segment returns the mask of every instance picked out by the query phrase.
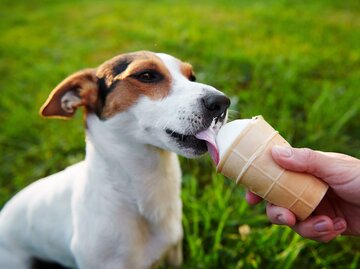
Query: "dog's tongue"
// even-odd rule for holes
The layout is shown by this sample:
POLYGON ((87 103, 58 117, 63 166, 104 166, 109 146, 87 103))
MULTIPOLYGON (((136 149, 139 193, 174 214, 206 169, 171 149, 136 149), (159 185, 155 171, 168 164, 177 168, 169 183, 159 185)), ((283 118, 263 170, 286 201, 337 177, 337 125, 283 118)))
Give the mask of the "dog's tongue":
POLYGON ((206 141, 208 151, 212 159, 215 163, 217 165, 219 161, 219 155, 217 146, 215 141, 216 135, 215 131, 213 128, 209 128, 195 135, 196 138, 206 141))

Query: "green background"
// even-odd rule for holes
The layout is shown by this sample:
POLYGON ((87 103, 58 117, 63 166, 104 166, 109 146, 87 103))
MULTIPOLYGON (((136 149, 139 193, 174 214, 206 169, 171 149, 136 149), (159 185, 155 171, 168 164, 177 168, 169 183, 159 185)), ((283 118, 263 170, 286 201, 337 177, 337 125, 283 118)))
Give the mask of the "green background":
MULTIPOLYGON (((212 85, 232 97, 230 119, 242 118, 262 114, 293 146, 340 152, 360 158, 360 1, 352 1, 134 1, 0 1, 0 198, 0 207, 17 191, 37 179, 60 170, 84 158, 84 144, 83 123, 81 113, 72 121, 45 120, 38 117, 38 110, 51 90, 66 76, 82 68, 96 66, 114 55, 142 49, 168 53, 193 64, 199 81, 212 85)), ((244 200, 244 189, 217 174, 208 156, 195 160, 181 159, 183 171, 184 226, 185 230, 184 249, 185 259, 184 268, 360 268, 360 243, 358 238, 342 237, 326 244, 303 239, 288 228, 270 225, 264 213, 264 205, 250 207, 244 200), (249 233, 238 233, 239 226, 248 228, 249 233)))

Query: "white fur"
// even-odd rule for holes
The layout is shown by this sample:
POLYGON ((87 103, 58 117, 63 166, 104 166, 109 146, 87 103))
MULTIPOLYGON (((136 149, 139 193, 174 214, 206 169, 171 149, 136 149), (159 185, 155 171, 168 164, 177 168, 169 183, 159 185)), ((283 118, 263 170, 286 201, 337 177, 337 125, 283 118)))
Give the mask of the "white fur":
MULTIPOLYGON (((177 156, 169 151, 191 157, 195 154, 190 150, 180 148, 164 131, 165 127, 177 131, 195 132, 195 128, 188 120, 199 112, 197 99, 206 92, 220 93, 210 86, 189 81, 180 73, 178 60, 168 55, 158 54, 169 70, 173 79, 173 83, 169 96, 161 100, 152 100, 142 96, 135 105, 105 121, 92 114, 87 117, 86 148, 86 156, 85 160, 49 177, 41 179, 27 187, 10 200, 0 213, 0 269, 30 269, 30 258, 34 257, 58 262, 71 268, 92 269, 112 269, 116 268, 133 269, 149 268, 162 258, 171 247, 176 252, 183 235, 181 223, 182 205, 180 198, 180 183, 181 173, 177 156)), ((178 251, 175 257, 174 263, 181 264, 181 256, 178 251)))

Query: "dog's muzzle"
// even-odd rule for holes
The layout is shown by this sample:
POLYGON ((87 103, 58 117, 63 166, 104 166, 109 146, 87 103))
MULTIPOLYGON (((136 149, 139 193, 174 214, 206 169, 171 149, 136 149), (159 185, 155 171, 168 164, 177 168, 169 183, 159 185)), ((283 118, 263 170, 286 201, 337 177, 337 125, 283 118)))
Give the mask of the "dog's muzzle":
POLYGON ((213 137, 217 133, 218 129, 222 126, 225 121, 227 114, 227 110, 230 105, 230 99, 224 95, 220 94, 208 94, 200 99, 201 110, 200 108, 201 113, 196 115, 202 119, 196 121, 196 125, 191 119, 189 123, 191 127, 188 132, 180 133, 174 131, 170 129, 166 129, 166 133, 175 140, 179 147, 185 149, 191 149, 195 155, 199 155, 203 154, 207 151, 210 151, 209 146, 211 146, 206 139, 205 139, 197 134, 207 133, 205 132, 213 133, 213 137))

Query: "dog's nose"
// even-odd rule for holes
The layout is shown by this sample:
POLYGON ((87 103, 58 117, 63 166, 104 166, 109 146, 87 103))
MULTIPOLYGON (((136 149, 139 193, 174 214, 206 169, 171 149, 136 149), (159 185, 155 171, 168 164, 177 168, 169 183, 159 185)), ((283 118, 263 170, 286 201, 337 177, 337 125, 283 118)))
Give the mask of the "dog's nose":
POLYGON ((221 115, 222 113, 226 111, 226 110, 230 105, 230 99, 224 95, 220 95, 219 94, 215 95, 207 95, 202 98, 203 103, 208 112, 210 112, 213 117, 217 117, 221 115))

